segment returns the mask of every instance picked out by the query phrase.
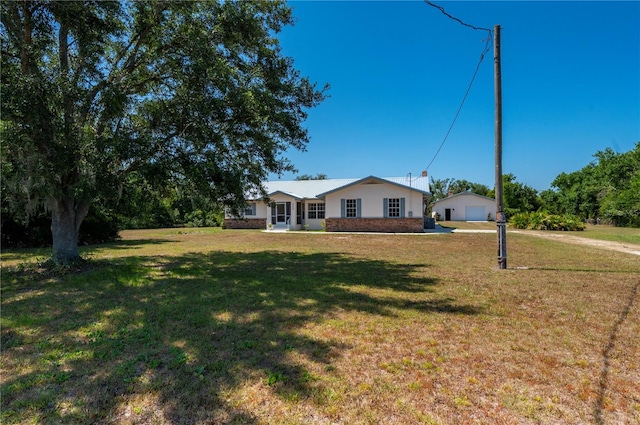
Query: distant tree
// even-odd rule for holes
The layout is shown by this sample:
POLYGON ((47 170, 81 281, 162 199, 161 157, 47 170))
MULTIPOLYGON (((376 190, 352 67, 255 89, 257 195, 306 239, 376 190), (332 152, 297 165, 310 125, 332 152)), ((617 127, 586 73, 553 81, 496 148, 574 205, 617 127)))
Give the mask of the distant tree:
POLYGON ((560 173, 552 183, 552 188, 541 194, 546 209, 554 213, 567 214, 574 214, 584 219, 592 219, 603 218, 619 226, 629 226, 640 227, 640 141, 633 150, 625 153, 616 153, 610 148, 597 152, 594 156, 595 160, 581 169, 571 173, 560 173))
POLYGON ((455 194, 456 193, 469 192, 483 196, 487 196, 490 191, 489 187, 483 184, 478 183, 474 183, 463 179, 464 180, 456 180, 452 182, 449 188, 450 191, 455 194))
POLYGON ((430 177, 430 188, 433 201, 445 198, 451 194, 455 194, 465 192, 471 192, 479 195, 486 196, 489 194, 490 190, 487 186, 479 183, 476 183, 465 180, 458 180, 453 178, 437 179, 430 177))
POLYGON ((456 179, 451 178, 439 179, 434 179, 432 175, 430 178, 430 189, 431 195, 430 202, 432 203, 441 199, 445 198, 449 195, 451 186, 456 179))
POLYGON ((314 176, 313 175, 305 174, 298 176, 296 176, 295 180, 297 181, 310 180, 324 180, 328 178, 329 177, 325 174, 319 173, 314 176))
POLYGON ((558 214, 570 214, 578 216, 584 219, 595 218, 600 215, 600 194, 603 189, 602 182, 598 175, 599 173, 594 164, 591 164, 578 171, 570 173, 562 173, 557 176, 552 183, 552 189, 542 192, 541 197, 544 207, 551 212, 558 214))
POLYGON ((618 226, 640 227, 640 171, 637 171, 628 181, 628 185, 625 189, 617 191, 608 191, 603 198, 601 204, 601 212, 603 217, 618 226))
POLYGON ((625 226, 640 227, 640 141, 630 152, 617 154, 611 149, 596 153, 595 157, 598 162, 598 166, 602 168, 602 176, 604 189, 600 192, 600 214, 618 226, 625 226))
MULTIPOLYGON (((523 183, 517 181, 517 177, 511 173, 502 175, 503 187, 503 204, 505 214, 509 217, 519 213, 534 212, 539 210, 542 205, 542 201, 537 190, 523 183)), ((491 197, 495 197, 495 188, 488 192, 487 196, 491 197)))
POLYGON ((289 148, 305 149, 309 137, 302 125, 307 109, 324 100, 324 89, 319 90, 294 68, 292 59, 283 56, 275 34, 293 22, 291 10, 284 0, 223 2, 203 1, 174 2, 82 1, 8 1, 0 3, 2 135, 2 177, 11 209, 28 214, 45 205, 51 213, 52 261, 63 263, 78 261, 78 233, 93 201, 116 199, 129 174, 135 172, 151 187, 166 185, 166 181, 191 182, 202 193, 237 211, 245 206, 244 194, 251 189, 258 190, 268 174, 294 170, 292 164, 280 155, 289 148))
POLYGON ((517 182, 515 174, 507 174, 503 176, 503 191, 506 209, 507 208, 514 210, 513 212, 533 212, 538 210, 542 204, 537 190, 523 183, 517 182))

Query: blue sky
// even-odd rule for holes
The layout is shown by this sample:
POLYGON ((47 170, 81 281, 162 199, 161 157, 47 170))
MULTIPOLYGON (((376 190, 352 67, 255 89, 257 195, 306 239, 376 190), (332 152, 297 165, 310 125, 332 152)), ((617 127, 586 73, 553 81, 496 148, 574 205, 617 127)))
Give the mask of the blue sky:
MULTIPOLYGON (((291 1, 297 25, 285 28, 279 35, 284 54, 293 58, 296 69, 320 86, 330 83, 329 98, 311 111, 305 124, 311 139, 306 152, 290 150, 285 155, 297 166, 298 173, 282 175, 281 179, 293 179, 298 174, 327 174, 329 178, 418 175, 432 161, 448 130, 465 93, 485 45, 487 33, 462 26, 421 1, 291 1)), ((608 147, 619 153, 631 150, 640 139, 640 2, 466 1, 434 1, 450 14, 471 25, 493 29, 496 24, 501 26, 503 113, 503 172, 516 174, 517 180, 540 190, 548 189, 557 174, 579 170, 593 160, 593 154, 608 147)), ((494 186, 494 107, 493 46, 483 61, 464 106, 445 144, 427 171, 435 179, 456 178, 494 186)))

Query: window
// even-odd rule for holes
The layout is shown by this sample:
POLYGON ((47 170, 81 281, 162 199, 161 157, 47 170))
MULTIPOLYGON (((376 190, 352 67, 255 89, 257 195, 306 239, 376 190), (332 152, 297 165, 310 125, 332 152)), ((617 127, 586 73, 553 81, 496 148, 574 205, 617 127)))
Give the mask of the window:
POLYGON ((341 199, 341 218, 361 218, 361 199, 341 199))
POLYGON ((401 218, 405 217, 405 198, 384 198, 383 203, 383 213, 385 218, 401 218))
POLYGON ((251 203, 246 206, 244 214, 246 215, 244 216, 255 216, 256 214, 256 203, 251 203))
POLYGON ((308 204, 308 218, 311 219, 324 219, 325 217, 325 204, 323 203, 310 203, 312 204, 308 204))
POLYGON ((356 199, 346 199, 345 217, 349 218, 353 218, 357 217, 357 203, 356 199))
POLYGON ((400 217, 400 199, 398 198, 389 198, 388 201, 388 217, 400 217))

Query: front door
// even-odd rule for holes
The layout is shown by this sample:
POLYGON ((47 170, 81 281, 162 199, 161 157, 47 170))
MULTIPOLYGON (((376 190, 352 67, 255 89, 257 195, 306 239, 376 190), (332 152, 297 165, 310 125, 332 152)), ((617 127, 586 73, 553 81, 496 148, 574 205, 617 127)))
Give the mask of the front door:
POLYGON ((273 205, 271 209, 272 213, 272 224, 277 225, 286 225, 290 217, 291 213, 291 202, 279 202, 273 205))
POLYGON ((277 203, 276 206, 276 224, 285 224, 286 222, 286 204, 284 203, 277 203))
POLYGON ((451 209, 447 208, 445 210, 445 221, 451 221, 451 209))

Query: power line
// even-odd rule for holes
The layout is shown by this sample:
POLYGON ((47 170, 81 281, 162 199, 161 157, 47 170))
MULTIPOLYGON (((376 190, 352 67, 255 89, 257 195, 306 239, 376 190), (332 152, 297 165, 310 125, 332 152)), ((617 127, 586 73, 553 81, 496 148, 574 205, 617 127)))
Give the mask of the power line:
POLYGON ((447 13, 444 8, 433 3, 428 0, 424 0, 427 5, 434 7, 441 11, 447 17, 458 22, 464 26, 477 30, 486 31, 488 32, 488 36, 485 41, 485 45, 481 54, 479 60, 461 103, 445 136, 434 156, 426 168, 427 171, 436 158, 441 150, 453 128, 462 109, 470 91, 479 70, 481 64, 486 54, 490 49, 493 31, 490 29, 470 25, 455 17, 447 13))
POLYGON ((466 23, 459 19, 447 13, 443 7, 435 4, 428 0, 424 0, 426 4, 433 7, 438 9, 439 10, 446 16, 453 20, 457 21, 458 22, 464 26, 471 28, 475 30, 480 30, 487 31, 491 34, 492 30, 487 28, 479 27, 474 26, 466 23))

